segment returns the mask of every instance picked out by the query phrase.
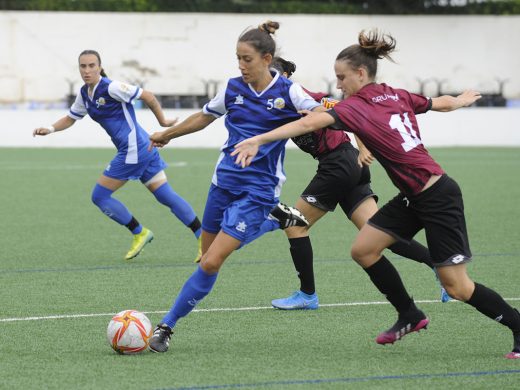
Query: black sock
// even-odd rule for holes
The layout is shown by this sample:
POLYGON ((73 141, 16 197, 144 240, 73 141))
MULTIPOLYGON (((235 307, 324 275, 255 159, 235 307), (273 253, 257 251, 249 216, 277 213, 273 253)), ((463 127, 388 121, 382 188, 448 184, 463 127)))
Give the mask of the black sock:
POLYGON ((188 226, 188 228, 190 228, 195 234, 201 227, 201 223, 197 216, 188 226))
POLYGON ((388 300, 396 309, 401 314, 407 312, 413 303, 412 299, 408 294, 396 269, 395 268, 386 257, 382 256, 379 261, 364 270, 369 276, 373 283, 381 293, 385 295, 388 300))
POLYGON ((399 241, 395 243, 388 248, 394 253, 407 258, 427 265, 433 269, 433 265, 430 254, 428 248, 413 239, 409 244, 399 241))
POLYGON ((498 293, 480 284, 475 283, 475 290, 471 297, 466 303, 476 308, 479 312, 511 329, 514 332, 520 332, 520 314, 506 302, 504 300, 498 293))
POLYGON ((313 269, 313 251, 310 239, 307 235, 307 237, 293 238, 289 238, 291 256, 301 284, 300 290, 307 294, 315 294, 315 283, 313 269))
POLYGON ((125 225, 132 233, 139 225, 139 222, 132 216, 132 218, 129 223, 125 225))

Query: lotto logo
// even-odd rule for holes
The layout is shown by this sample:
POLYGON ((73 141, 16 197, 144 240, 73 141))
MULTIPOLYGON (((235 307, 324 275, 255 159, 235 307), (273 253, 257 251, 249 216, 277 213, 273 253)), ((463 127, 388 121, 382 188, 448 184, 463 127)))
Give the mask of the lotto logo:
POLYGON ((458 255, 454 256, 451 260, 452 263, 457 264, 462 263, 460 262, 464 261, 465 257, 464 255, 458 255))

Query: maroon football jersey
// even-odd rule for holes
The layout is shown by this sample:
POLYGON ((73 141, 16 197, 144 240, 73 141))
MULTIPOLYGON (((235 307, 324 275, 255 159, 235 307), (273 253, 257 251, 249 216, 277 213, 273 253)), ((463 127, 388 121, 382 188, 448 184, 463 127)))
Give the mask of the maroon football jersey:
POLYGON ((440 175, 444 173, 442 169, 432 158, 422 143, 416 118, 416 114, 424 113, 431 108, 431 100, 423 96, 411 93, 402 89, 395 89, 385 84, 372 83, 363 87, 360 91, 337 104, 333 109, 336 118, 340 120, 342 124, 346 126, 346 130, 356 134, 385 169, 394 184, 405 194, 418 194, 432 175, 440 175))
MULTIPOLYGON (((346 142, 350 142, 350 139, 345 132, 331 129, 320 129, 304 135, 292 138, 293 142, 303 151, 311 154, 314 158, 318 158, 322 155, 337 148, 340 145, 346 142)), ((314 93, 304 89, 315 101, 319 102, 328 95, 323 93, 314 93)))

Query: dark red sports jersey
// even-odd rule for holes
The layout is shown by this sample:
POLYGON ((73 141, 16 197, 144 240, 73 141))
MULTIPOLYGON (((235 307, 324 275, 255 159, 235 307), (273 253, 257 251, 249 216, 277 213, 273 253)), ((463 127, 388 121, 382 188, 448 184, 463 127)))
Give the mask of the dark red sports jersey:
POLYGON ((432 158, 422 143, 416 118, 416 114, 424 113, 431 108, 431 100, 423 96, 411 93, 402 89, 395 89, 385 84, 372 83, 364 87, 355 94, 335 105, 332 114, 344 125, 346 130, 356 134, 386 170, 393 183, 405 194, 418 194, 432 175, 440 175, 444 173, 442 169, 432 158))
MULTIPOLYGON (((340 145, 346 142, 350 142, 350 139, 345 132, 332 129, 320 129, 304 135, 292 138, 293 141, 301 150, 310 154, 315 158, 319 159, 319 157, 335 149, 340 145)), ((315 101, 320 102, 323 98, 328 96, 328 94, 322 93, 314 93, 304 89, 315 101)))

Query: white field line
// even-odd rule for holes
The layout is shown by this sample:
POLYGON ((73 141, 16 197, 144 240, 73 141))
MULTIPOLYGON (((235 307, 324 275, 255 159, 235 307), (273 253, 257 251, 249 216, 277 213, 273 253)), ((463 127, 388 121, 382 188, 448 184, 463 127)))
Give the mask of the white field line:
MULTIPOLYGON (((60 315, 38 316, 24 317, 4 318, 0 318, 0 323, 16 322, 21 321, 36 321, 45 320, 68 319, 95 317, 110 317, 115 315, 115 313, 92 313, 90 314, 76 314, 60 315)), ((194 309, 193 312, 229 312, 250 311, 274 309, 272 306, 258 306, 256 307, 219 308, 199 309, 194 309)), ((382 305, 390 304, 386 301, 374 301, 372 302, 359 302, 343 303, 319 304, 320 308, 327 307, 338 307, 359 306, 382 305)), ((437 300, 416 300, 415 303, 441 303, 437 300)), ((162 314, 167 313, 167 311, 142 311, 146 314, 162 314)), ((520 298, 503 298, 507 301, 519 301, 520 298)), ((456 303, 459 301, 451 301, 448 303, 456 303)))

